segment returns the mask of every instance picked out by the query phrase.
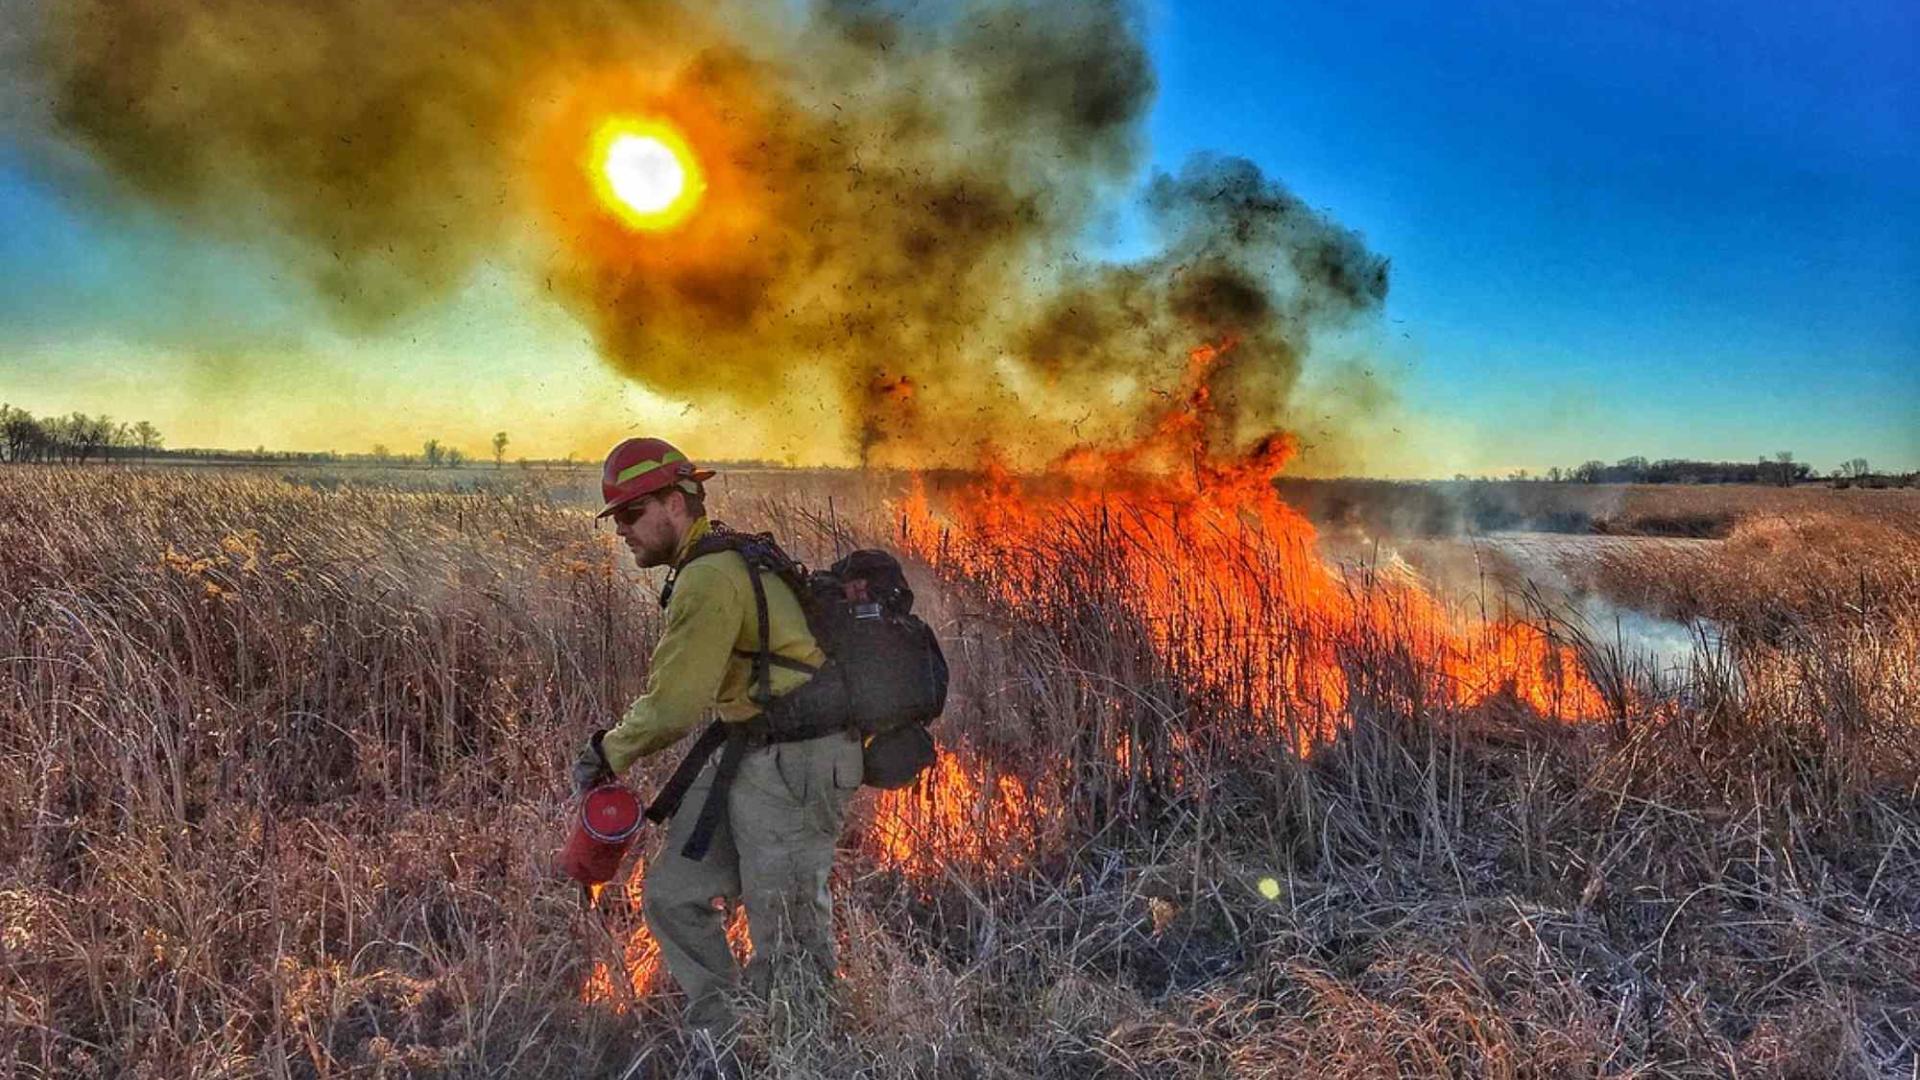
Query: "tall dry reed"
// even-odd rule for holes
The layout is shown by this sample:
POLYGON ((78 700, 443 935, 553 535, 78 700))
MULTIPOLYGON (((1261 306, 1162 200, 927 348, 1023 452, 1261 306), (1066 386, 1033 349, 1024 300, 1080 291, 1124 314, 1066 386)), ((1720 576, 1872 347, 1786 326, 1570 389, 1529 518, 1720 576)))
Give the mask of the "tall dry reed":
MULTIPOLYGON (((1355 693, 1340 733, 1306 757, 1243 697, 1196 685, 1148 630, 1108 601, 1130 586, 1099 560, 1034 560, 1039 602, 1012 608, 981 582, 914 568, 957 668, 954 707, 940 729, 978 795, 941 814, 862 801, 858 817, 906 813, 918 862, 856 828, 837 888, 846 947, 841 993, 816 1024, 756 1013, 744 1047, 751 1069, 795 1076, 1911 1076, 1920 1049, 1920 605, 1913 548, 1891 549, 1857 612, 1846 606, 1853 525, 1802 538, 1817 559, 1687 577, 1722 627, 1683 678, 1655 680, 1597 642, 1583 642, 1590 666, 1622 689, 1609 723, 1567 725, 1502 699, 1449 706, 1390 617, 1340 646, 1355 693)), ((564 766, 580 740, 638 693, 658 618, 650 587, 578 507, 535 488, 453 493, 291 482, 269 475, 24 468, 0 472, 0 1072, 23 1076, 676 1075, 692 1058, 666 994, 621 1008, 580 999, 595 964, 618 957, 638 918, 614 902, 588 915, 545 865, 565 815, 564 766)), ((898 525, 842 485, 831 508, 802 479, 724 493, 735 524, 772 524, 814 560, 898 525)), ((1268 636, 1226 649, 1311 648, 1321 629, 1276 607, 1268 636)), ((1608 567, 1615 590, 1672 596, 1661 568, 1608 567)))

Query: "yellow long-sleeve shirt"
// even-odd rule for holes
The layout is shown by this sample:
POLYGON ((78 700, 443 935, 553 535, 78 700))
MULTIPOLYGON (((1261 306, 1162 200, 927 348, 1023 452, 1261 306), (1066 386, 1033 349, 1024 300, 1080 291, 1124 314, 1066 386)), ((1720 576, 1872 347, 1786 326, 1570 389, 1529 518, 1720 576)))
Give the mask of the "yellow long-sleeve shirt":
MULTIPOLYGON (((725 722, 745 721, 760 712, 748 696, 752 681, 752 654, 759 650, 759 630, 749 570, 742 556, 730 551, 704 556, 681 569, 666 612, 666 624, 653 651, 646 692, 632 703, 618 724, 603 737, 602 750, 615 773, 623 772, 633 761, 668 747, 698 725, 709 707, 725 722)), ((766 595, 772 652, 817 667, 825 658, 809 629, 797 596, 774 574, 760 574, 766 595)), ((777 697, 807 681, 809 675, 774 665, 770 684, 777 697)), ((704 516, 693 523, 683 541, 675 563, 711 528, 704 516)))

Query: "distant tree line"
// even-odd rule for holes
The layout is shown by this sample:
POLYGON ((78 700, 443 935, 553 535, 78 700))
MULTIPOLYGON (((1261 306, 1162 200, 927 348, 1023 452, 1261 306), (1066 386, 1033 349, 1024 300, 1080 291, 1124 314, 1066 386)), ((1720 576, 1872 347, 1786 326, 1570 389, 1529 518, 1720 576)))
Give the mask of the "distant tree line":
MULTIPOLYGON (((391 465, 423 464, 429 468, 458 468, 470 460, 464 452, 437 439, 426 439, 418 457, 392 454, 385 445, 376 445, 370 454, 343 454, 333 451, 310 452, 208 448, 165 449, 163 434, 150 421, 118 422, 105 415, 93 416, 78 412, 63 416, 36 417, 30 411, 0 402, 0 461, 17 463, 84 464, 89 462, 154 458, 201 463, 242 462, 248 463, 309 464, 357 461, 391 465)), ((503 431, 494 433, 491 442, 496 469, 503 465, 509 436, 503 431)))
POLYGON ((213 448, 187 448, 156 451, 155 457, 162 459, 207 464, 244 463, 255 464, 320 464, 337 463, 351 457, 332 451, 279 451, 258 447, 252 450, 213 448))
POLYGON ((1784 451, 1751 461, 1703 461, 1684 459, 1662 459, 1653 461, 1637 456, 1622 459, 1610 465, 1597 460, 1588 461, 1570 471, 1566 478, 1577 482, 1592 483, 1689 483, 1698 484, 1731 483, 1788 485, 1813 478, 1813 469, 1808 463, 1795 461, 1791 452, 1784 451))
POLYGON ((164 441, 158 429, 146 420, 129 423, 117 422, 107 416, 90 416, 79 411, 65 416, 37 417, 26 410, 0 402, 0 459, 10 462, 85 463, 91 460, 123 459, 160 452, 164 441))
POLYGON ((1768 484, 1785 486, 1821 478, 1832 480, 1838 486, 1895 486, 1915 482, 1914 474, 1876 473, 1865 458, 1852 458, 1822 476, 1807 462, 1797 461, 1792 451, 1781 451, 1749 461, 1706 461, 1686 459, 1662 459, 1650 461, 1642 456, 1627 457, 1611 464, 1595 459, 1569 469, 1554 467, 1537 476, 1521 469, 1506 477, 1510 480, 1543 480, 1551 482, 1665 484, 1768 484))

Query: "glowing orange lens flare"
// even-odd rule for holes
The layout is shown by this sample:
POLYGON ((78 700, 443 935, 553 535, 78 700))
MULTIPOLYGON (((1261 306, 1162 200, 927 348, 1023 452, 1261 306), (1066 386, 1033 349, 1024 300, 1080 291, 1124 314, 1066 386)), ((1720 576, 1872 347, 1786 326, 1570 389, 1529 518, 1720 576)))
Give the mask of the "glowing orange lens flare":
POLYGON ((629 117, 614 117, 602 122, 595 131, 587 157, 587 171, 600 204, 630 229, 661 232, 679 226, 698 206, 706 187, 699 161, 678 131, 662 121, 629 117))

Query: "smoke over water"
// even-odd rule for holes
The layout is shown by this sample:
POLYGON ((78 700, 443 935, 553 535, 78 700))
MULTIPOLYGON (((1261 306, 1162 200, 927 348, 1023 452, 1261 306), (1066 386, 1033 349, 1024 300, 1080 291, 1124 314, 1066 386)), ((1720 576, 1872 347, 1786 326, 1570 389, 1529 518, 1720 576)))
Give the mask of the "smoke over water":
POLYGON ((936 15, 871 4, 771 5, 772 11, 627 0, 441 0, 435 3, 170 0, 47 0, 38 73, 60 138, 87 151, 122 187, 218 236, 275 251, 346 327, 375 333, 389 319, 449 297, 483 261, 516 266, 575 314, 612 368, 660 393, 706 406, 788 414, 803 440, 882 465, 968 464, 988 450, 1036 464, 1071 451, 1121 449, 1164 430, 1170 414, 1206 402, 1196 443, 1210 457, 1262 452, 1292 420, 1288 408, 1314 333, 1375 313, 1386 295, 1386 262, 1242 159, 1205 157, 1149 182, 1145 204, 1155 253, 1130 263, 1091 263, 1081 253, 1090 226, 1136 182, 1154 83, 1135 8, 1118 2, 953 5, 936 15), (597 203, 584 158, 597 126, 615 115, 664 120, 684 136, 707 180, 702 204, 677 229, 632 231, 597 203))

